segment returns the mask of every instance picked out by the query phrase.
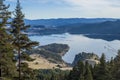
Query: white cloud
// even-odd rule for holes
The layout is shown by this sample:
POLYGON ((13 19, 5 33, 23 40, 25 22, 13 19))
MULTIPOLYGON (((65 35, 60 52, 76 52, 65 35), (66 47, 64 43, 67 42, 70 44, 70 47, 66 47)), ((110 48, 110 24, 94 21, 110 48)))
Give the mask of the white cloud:
MULTIPOLYGON (((102 6, 100 7, 107 6, 115 6, 120 7, 120 0, 19 0, 22 2, 34 2, 39 3, 37 2, 45 4, 46 3, 64 3, 62 4, 67 3, 69 5, 76 7, 97 7, 102 6)), ((5 0, 8 1, 17 1, 15 0, 5 0)))
POLYGON ((4 0, 7 1, 15 1, 13 0, 4 0))
POLYGON ((101 8, 106 7, 113 7, 117 6, 115 7, 120 7, 120 0, 63 0, 68 3, 74 7, 89 8, 87 9, 94 8, 92 9, 97 8, 99 9, 101 6, 101 8), (113 6, 113 5, 114 5, 115 6, 113 6))
POLYGON ((99 16, 103 17, 101 16, 106 17, 115 17, 113 16, 118 17, 120 13, 119 9, 120 11, 120 0, 63 0, 68 3, 70 3, 68 4, 72 6, 71 7, 70 9, 74 10, 72 11, 76 11, 80 12, 81 11, 81 13, 79 14, 83 15, 81 14, 86 15, 83 17, 87 16, 87 17, 91 16, 94 17, 99 16))
MULTIPOLYGON (((76 13, 72 15, 78 14, 77 15, 79 16, 80 15, 84 17, 90 17, 88 16, 93 17, 100 17, 98 16, 103 17, 120 17, 120 0, 20 0, 21 2, 30 3, 37 3, 36 7, 37 5, 40 6, 37 4, 47 4, 45 5, 53 3, 57 5, 55 5, 56 8, 58 3, 59 5, 57 6, 61 7, 61 9, 63 8, 67 10, 65 11, 69 10, 69 12, 71 11, 72 13, 76 13)), ((16 3, 16 0, 5 0, 8 1, 15 1, 16 3)))

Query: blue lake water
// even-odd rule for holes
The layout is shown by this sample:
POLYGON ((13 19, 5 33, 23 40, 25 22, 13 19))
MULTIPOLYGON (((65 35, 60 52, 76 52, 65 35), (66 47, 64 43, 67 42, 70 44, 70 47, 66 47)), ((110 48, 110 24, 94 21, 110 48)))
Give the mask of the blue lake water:
POLYGON ((120 48, 120 40, 108 41, 100 39, 95 39, 86 37, 82 35, 73 35, 66 33, 64 34, 58 34, 60 35, 56 34, 52 35, 36 36, 30 36, 30 38, 31 40, 40 42, 40 45, 45 45, 53 43, 57 43, 68 44, 70 48, 70 50, 65 54, 67 55, 63 56, 63 60, 69 63, 73 63, 72 62, 74 59, 75 55, 81 52, 88 52, 92 53, 92 52, 98 55, 99 56, 101 56, 102 53, 105 53, 106 57, 107 61, 108 60, 112 57, 115 57, 117 53, 117 52, 120 48))

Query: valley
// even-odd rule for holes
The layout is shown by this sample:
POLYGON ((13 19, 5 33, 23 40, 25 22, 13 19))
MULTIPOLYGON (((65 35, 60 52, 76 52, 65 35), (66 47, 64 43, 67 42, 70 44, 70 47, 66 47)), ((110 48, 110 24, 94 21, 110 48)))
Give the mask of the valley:
POLYGON ((119 4, 119 0, 79 0, 0 0, 0 80, 120 80, 120 22, 120 18, 119 11, 120 7, 119 4))

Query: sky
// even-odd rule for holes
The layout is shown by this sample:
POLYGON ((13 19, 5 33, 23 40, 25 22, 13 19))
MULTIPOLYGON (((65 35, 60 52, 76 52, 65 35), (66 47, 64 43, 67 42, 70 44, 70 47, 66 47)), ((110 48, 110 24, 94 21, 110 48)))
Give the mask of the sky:
MULTIPOLYGON (((120 18, 120 0, 20 0, 22 8, 23 13, 25 14, 25 18, 30 19, 42 19, 59 18, 120 18)), ((16 0, 5 0, 6 4, 10 4, 10 10, 13 11, 14 11, 16 4, 16 0)))

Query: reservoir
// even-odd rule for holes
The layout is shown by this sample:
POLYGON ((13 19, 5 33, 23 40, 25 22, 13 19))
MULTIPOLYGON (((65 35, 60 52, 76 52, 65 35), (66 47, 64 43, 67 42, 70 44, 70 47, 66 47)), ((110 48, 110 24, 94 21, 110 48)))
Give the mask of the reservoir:
POLYGON ((109 41, 101 39, 90 38, 85 36, 86 35, 78 34, 80 35, 72 34, 65 33, 63 34, 55 34, 51 35, 35 36, 30 36, 30 38, 32 41, 36 41, 40 42, 40 45, 45 45, 53 43, 57 43, 68 44, 70 48, 70 50, 62 57, 64 61, 69 62, 67 63, 72 63, 72 61, 73 61, 76 54, 83 52, 88 52, 98 54, 96 55, 101 56, 102 52, 103 53, 106 55, 106 59, 108 60, 112 58, 110 57, 115 57, 117 53, 120 48, 120 40, 115 40, 109 41))

